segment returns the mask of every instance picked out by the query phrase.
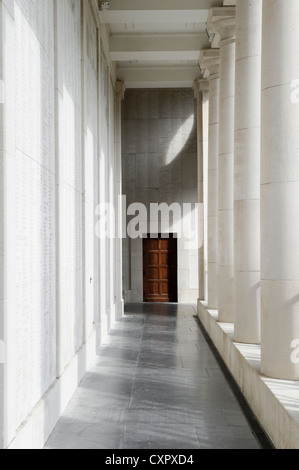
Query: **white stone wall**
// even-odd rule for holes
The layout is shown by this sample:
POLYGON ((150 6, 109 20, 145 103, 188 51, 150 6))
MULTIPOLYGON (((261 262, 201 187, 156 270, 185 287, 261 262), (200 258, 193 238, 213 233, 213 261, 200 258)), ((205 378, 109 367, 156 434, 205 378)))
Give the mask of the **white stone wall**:
MULTIPOLYGON (((101 98, 100 103, 100 140, 101 142, 100 157, 99 161, 100 167, 99 171, 101 180, 100 191, 100 202, 105 203, 108 199, 108 194, 109 194, 107 177, 109 170, 109 142, 108 133, 109 111, 109 97, 108 92, 109 88, 108 83, 108 69, 104 54, 101 52, 100 88, 100 94, 101 98)), ((108 313, 109 309, 109 293, 106 281, 108 273, 109 247, 109 241, 107 237, 100 239, 100 304, 101 310, 108 313)), ((102 331, 102 335, 104 338, 108 328, 109 315, 103 315, 102 331)))
MULTIPOLYGON (((192 89, 180 89, 164 90, 126 90, 123 106, 122 127, 122 146, 123 192, 127 198, 127 207, 131 204, 137 202, 142 203, 147 207, 149 216, 150 203, 179 203, 182 209, 182 203, 190 203, 194 204, 198 202, 197 181, 197 105, 192 89)), ((142 239, 132 240, 128 238, 123 242, 123 285, 126 301, 139 302, 143 300, 142 239)), ((178 238, 178 302, 196 303, 198 295, 198 250, 187 248, 186 239, 178 238)), ((178 220, 179 224, 187 225, 188 220, 178 220)), ((174 226, 170 229, 176 231, 174 226)))
POLYGON ((83 2, 84 8, 84 40, 83 57, 84 83, 83 87, 84 93, 84 118, 82 135, 84 140, 84 202, 83 206, 84 216, 84 277, 85 281, 84 302, 84 307, 85 317, 84 321, 85 341, 93 331, 94 325, 99 323, 99 310, 97 305, 98 297, 98 246, 95 231, 95 226, 96 222, 95 217, 96 207, 99 201, 98 186, 98 115, 97 95, 98 93, 97 76, 97 30, 95 20, 88 2, 83 2))
POLYGON ((114 155, 114 69, 106 58, 107 31, 99 22, 93 0, 4 0, 0 2, 0 80, 4 80, 5 104, 0 103, 0 339, 5 348, 5 364, 0 364, 0 448, 30 448, 42 447, 95 354, 101 338, 106 335, 115 315, 115 299, 114 286, 109 285, 119 270, 115 270, 115 241, 104 240, 104 248, 96 235, 96 208, 99 202, 109 202, 115 192, 113 175, 114 155), (102 85, 100 69, 105 70, 106 79, 102 85), (106 121, 100 126, 104 113, 106 121), (102 301, 102 290, 107 292, 102 301))
POLYGON ((57 165, 57 236, 58 258, 57 262, 58 318, 58 342, 57 355, 58 375, 60 376, 73 355, 82 343, 83 282, 83 272, 82 259, 83 255, 82 238, 82 172, 81 113, 81 22, 80 4, 76 1, 68 2, 61 0, 57 2, 56 26, 56 95, 57 113, 56 117, 57 141, 56 161, 57 165))
POLYGON ((14 431, 15 417, 15 388, 16 384, 15 375, 15 331, 16 327, 15 316, 15 241, 15 144, 14 121, 15 111, 14 99, 15 89, 14 72, 15 68, 12 51, 14 51, 15 38, 14 31, 14 5, 9 0, 0 1, 0 78, 3 84, 4 91, 0 105, 0 230, 0 337, 3 355, 0 365, 0 446, 2 448, 14 431), (7 340, 9 336, 11 340, 9 344, 7 340), (12 422, 7 421, 9 415, 12 422))
POLYGON ((54 10, 52 1, 26 0, 14 0, 15 28, 15 172, 16 276, 15 320, 16 326, 16 394, 15 399, 17 427, 22 423, 33 407, 55 379, 56 373, 55 361, 56 325, 55 298, 55 138, 54 103, 54 10))

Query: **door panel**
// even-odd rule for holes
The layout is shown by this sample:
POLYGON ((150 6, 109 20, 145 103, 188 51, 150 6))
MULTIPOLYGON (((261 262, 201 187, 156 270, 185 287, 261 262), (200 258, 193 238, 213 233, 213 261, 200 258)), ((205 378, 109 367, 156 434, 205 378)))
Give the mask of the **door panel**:
POLYGON ((158 267, 159 263, 159 254, 157 253, 149 253, 149 265, 152 266, 157 265, 158 267))
POLYGON ((155 268, 151 268, 150 266, 149 271, 149 278, 153 280, 159 280, 159 268, 157 267, 155 268))
POLYGON ((163 238, 152 239, 149 237, 143 240, 143 266, 144 302, 177 302, 177 240, 171 233, 168 239, 163 238))
POLYGON ((166 269, 166 267, 162 267, 161 270, 161 280, 168 280, 169 278, 169 270, 168 266, 166 269))

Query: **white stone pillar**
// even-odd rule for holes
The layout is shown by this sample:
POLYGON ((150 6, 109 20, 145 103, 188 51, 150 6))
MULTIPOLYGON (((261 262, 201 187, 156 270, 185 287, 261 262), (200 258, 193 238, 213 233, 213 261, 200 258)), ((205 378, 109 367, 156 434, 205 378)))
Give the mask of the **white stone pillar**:
POLYGON ((299 0, 263 0, 262 66, 261 175, 261 314, 262 318, 261 345, 261 370, 263 374, 276 378, 298 380, 299 374, 298 348, 299 344, 299 97, 298 89, 299 77, 298 45, 299 43, 299 0))
POLYGON ((207 216, 207 177, 206 173, 208 157, 207 153, 208 149, 208 105, 209 97, 207 80, 202 79, 198 79, 194 81, 193 89, 194 87, 195 98, 197 101, 197 129, 198 151, 198 202, 200 206, 199 211, 199 248, 198 252, 199 268, 199 296, 198 300, 205 300, 207 296, 207 216))
POLYGON ((218 320, 224 322, 233 322, 233 286, 234 264, 234 175, 234 105, 235 83, 235 7, 211 8, 208 20, 208 27, 210 32, 214 32, 219 36, 220 62, 219 128, 218 195, 218 320))
POLYGON ((236 12, 236 77, 235 100, 235 159, 234 170, 235 174, 234 205, 234 317, 235 323, 234 334, 236 342, 251 343, 260 343, 260 154, 261 56, 262 16, 262 0, 244 0, 237 3, 236 12))
POLYGON ((124 312, 124 304, 122 282, 122 230, 123 226, 122 213, 122 162, 121 135, 121 114, 122 100, 124 99, 125 87, 124 82, 120 81, 117 81, 115 87, 115 172, 114 176, 115 180, 115 199, 116 207, 115 213, 116 221, 115 219, 116 239, 116 252, 115 280, 116 310, 116 317, 119 318, 123 316, 124 312))
MULTIPOLYGON (((194 95, 197 103, 197 146, 198 150, 197 159, 197 166, 198 176, 197 180, 198 192, 198 203, 203 205, 203 126, 202 103, 202 95, 199 84, 199 78, 193 82, 194 95)), ((200 245, 198 252, 198 295, 200 300, 204 299, 204 245, 200 245)), ((204 220, 201 213, 199 215, 199 239, 203 237, 204 229, 204 220)))
POLYGON ((207 278, 207 305, 209 309, 218 309, 218 165, 219 145, 218 146, 219 137, 219 49, 206 49, 201 52, 200 56, 199 63, 204 72, 204 76, 207 77, 209 84, 209 119, 208 142, 208 185, 207 208, 208 212, 207 217, 208 222, 207 233, 207 269, 208 273, 207 278))

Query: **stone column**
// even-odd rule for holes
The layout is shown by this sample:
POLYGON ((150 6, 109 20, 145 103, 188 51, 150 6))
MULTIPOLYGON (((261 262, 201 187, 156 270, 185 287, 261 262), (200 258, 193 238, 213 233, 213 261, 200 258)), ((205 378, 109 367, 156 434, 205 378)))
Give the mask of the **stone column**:
POLYGON ((234 105, 235 83, 235 7, 211 8, 208 20, 208 29, 218 35, 219 39, 220 61, 219 131, 218 192, 218 320, 224 322, 233 322, 233 286, 234 264, 234 216, 233 212, 234 204, 234 105))
POLYGON ((299 35, 299 0, 263 0, 262 63, 261 176, 261 315, 262 319, 261 344, 261 370, 263 374, 276 378, 295 380, 299 380, 299 361, 298 357, 299 335, 299 159, 299 108, 298 91, 299 69, 298 51, 299 35))
POLYGON ((199 248, 198 252, 199 264, 199 300, 204 300, 207 296, 207 246, 206 227, 207 223, 206 216, 207 213, 206 208, 206 191, 207 187, 206 174, 206 170, 208 158, 207 152, 208 128, 208 102, 209 98, 208 89, 208 84, 207 80, 196 79, 193 86, 195 97, 197 101, 197 128, 198 150, 198 202, 200 206, 199 209, 199 248))
POLYGON ((201 52, 200 56, 199 63, 204 72, 204 77, 208 78, 209 86, 209 119, 208 142, 208 197, 207 208, 208 212, 207 217, 208 221, 207 234, 207 269, 208 273, 207 278, 207 305, 209 309, 218 309, 218 164, 219 146, 218 147, 219 134, 219 49, 206 49, 201 52))
POLYGON ((121 81, 117 81, 115 88, 115 175, 114 173, 115 181, 115 199, 116 209, 115 213, 116 245, 115 288, 116 302, 116 317, 119 318, 123 316, 124 312, 124 302, 122 288, 122 231, 123 227, 122 212, 122 160, 121 137, 121 112, 122 100, 124 99, 125 87, 124 83, 121 81))
POLYGON ((237 3, 236 12, 236 77, 235 100, 235 159, 234 170, 235 174, 234 213, 234 315, 235 323, 234 334, 236 342, 251 343, 260 343, 260 154, 261 58, 262 15, 262 0, 244 0, 237 3))

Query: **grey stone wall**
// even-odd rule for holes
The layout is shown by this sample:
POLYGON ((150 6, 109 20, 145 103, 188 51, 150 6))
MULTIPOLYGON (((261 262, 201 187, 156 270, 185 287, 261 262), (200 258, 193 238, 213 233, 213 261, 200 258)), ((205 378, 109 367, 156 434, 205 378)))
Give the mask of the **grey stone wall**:
MULTIPOLYGON (((126 91, 123 105, 122 118, 122 153, 123 193, 127 199, 127 207, 134 202, 142 202, 149 209, 150 203, 179 203, 182 208, 183 203, 196 203, 198 199, 197 190, 197 142, 196 103, 192 89, 139 89, 126 91)), ((123 284, 125 299, 129 301, 142 301, 142 239, 133 240, 128 238, 123 243, 123 284)), ((178 296, 180 302, 196 302, 198 289, 198 255, 196 249, 187 249, 183 240, 179 239, 178 244, 179 253, 178 282, 178 296)))

